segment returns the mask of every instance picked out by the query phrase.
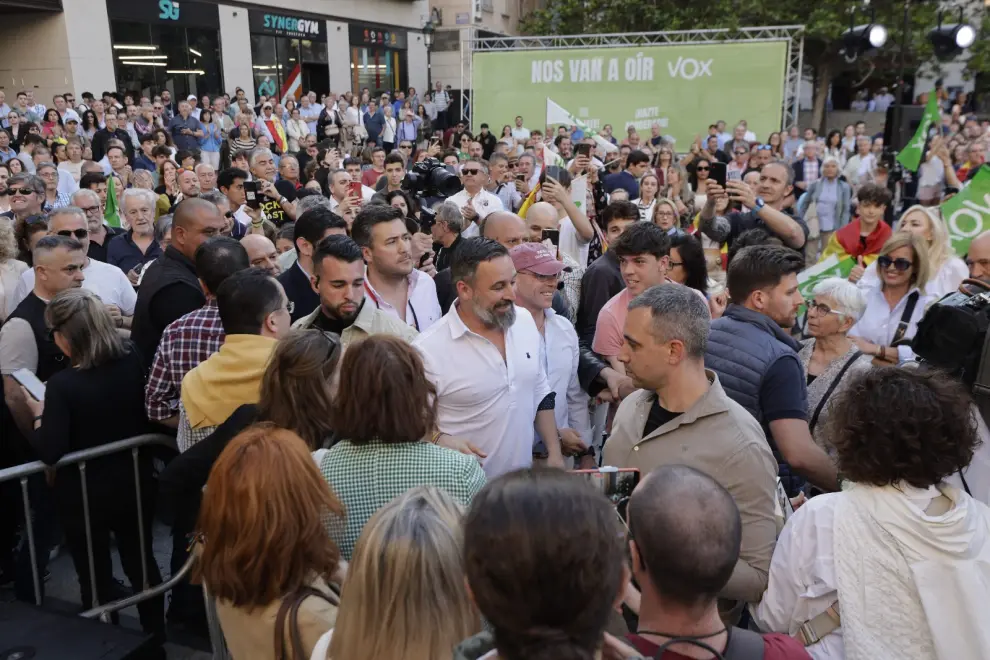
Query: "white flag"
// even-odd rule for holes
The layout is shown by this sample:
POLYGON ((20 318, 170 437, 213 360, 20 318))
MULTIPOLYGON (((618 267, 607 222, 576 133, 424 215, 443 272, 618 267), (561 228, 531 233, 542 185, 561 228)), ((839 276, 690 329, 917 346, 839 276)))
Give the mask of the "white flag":
POLYGON ((583 122, 547 96, 546 113, 546 126, 561 125, 576 126, 587 136, 592 138, 600 149, 607 153, 617 151, 617 147, 600 136, 583 122))

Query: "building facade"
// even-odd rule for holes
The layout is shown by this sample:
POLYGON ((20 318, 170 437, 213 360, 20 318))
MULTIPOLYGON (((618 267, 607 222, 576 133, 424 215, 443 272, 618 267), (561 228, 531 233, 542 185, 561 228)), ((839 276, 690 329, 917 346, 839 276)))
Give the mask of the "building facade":
POLYGON ((243 88, 252 101, 261 95, 285 98, 307 91, 340 93, 367 87, 374 92, 427 85, 427 53, 421 29, 428 17, 428 0, 281 0, 265 4, 233 3, 209 0, 17 0, 17 8, 4 9, 5 0, 0 1, 0 87, 10 95, 22 89, 34 89, 36 98, 47 105, 55 93, 89 91, 98 96, 106 89, 142 94, 169 88, 174 98, 211 95, 243 88))

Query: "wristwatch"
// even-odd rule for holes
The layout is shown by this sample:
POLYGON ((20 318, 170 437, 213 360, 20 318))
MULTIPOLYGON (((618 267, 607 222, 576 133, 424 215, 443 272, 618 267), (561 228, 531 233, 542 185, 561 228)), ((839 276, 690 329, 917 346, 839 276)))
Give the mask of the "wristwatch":
POLYGON ((754 210, 759 211, 763 209, 765 205, 765 201, 761 197, 757 196, 755 199, 755 203, 754 210))

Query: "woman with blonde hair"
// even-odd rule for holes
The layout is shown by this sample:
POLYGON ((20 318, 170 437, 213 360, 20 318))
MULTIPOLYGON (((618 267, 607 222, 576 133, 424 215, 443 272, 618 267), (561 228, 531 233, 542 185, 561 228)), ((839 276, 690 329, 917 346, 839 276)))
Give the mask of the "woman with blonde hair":
POLYGON ((385 658, 392 660, 437 660, 451 657, 454 646, 481 630, 480 622, 466 586, 462 551, 461 508, 448 493, 432 486, 421 486, 408 491, 390 502, 371 518, 360 536, 341 594, 341 604, 336 628, 320 642, 329 644, 329 656, 319 655, 319 647, 312 657, 328 657, 334 660, 385 658))
MULTIPOLYGON (((28 438, 37 458, 53 466, 67 454, 154 432, 144 411, 144 368, 142 359, 132 344, 120 336, 107 308, 95 294, 83 288, 69 288, 54 296, 43 313, 53 341, 64 356, 66 366, 47 378, 43 402, 25 397, 34 418, 34 431, 28 438), (107 401, 112 401, 112 414, 107 414, 107 401)), ((79 581, 82 605, 87 608, 131 595, 114 581, 110 535, 115 539, 122 566, 134 592, 159 584, 160 574, 150 541, 154 507, 154 490, 150 452, 139 451, 134 463, 129 452, 121 452, 86 462, 88 514, 80 497, 82 473, 74 468, 58 470, 54 485, 55 502, 79 581), (134 477, 140 477, 140 492, 134 477)), ((165 639, 164 600, 161 594, 137 605, 142 627, 160 645, 165 639)), ((46 237, 45 241, 64 240, 60 237, 46 237)))
MULTIPOLYGON (((906 210, 895 225, 894 230, 912 233, 921 237, 928 246, 930 280, 926 283, 925 292, 936 300, 949 293, 956 292, 963 280, 969 277, 968 269, 963 260, 954 254, 947 228, 937 209, 916 205, 906 210)), ((878 287, 880 279, 875 265, 871 265, 866 271, 858 284, 862 288, 878 287)))
POLYGON ((20 279, 21 274, 28 269, 28 264, 17 259, 18 253, 18 247, 13 224, 8 222, 0 222, 0 324, 6 319, 8 302, 13 300, 15 290, 20 279))
POLYGON ((669 234, 677 233, 679 227, 679 214, 677 206, 675 202, 668 198, 658 198, 654 207, 652 218, 653 223, 665 231, 669 234))
POLYGON ((694 192, 690 185, 688 176, 684 168, 678 164, 674 164, 668 169, 665 184, 663 188, 662 196, 672 200, 677 208, 679 220, 676 226, 686 225, 692 221, 695 213, 695 205, 694 192))
POLYGON ((233 660, 308 659, 320 637, 334 626, 339 600, 329 586, 340 562, 338 549, 325 534, 322 517, 344 515, 344 509, 320 476, 307 445, 297 434, 265 423, 248 429, 232 440, 212 468, 203 496, 203 505, 199 519, 200 557, 194 569, 194 580, 201 581, 216 600, 218 619, 233 660))
POLYGON ((909 345, 900 345, 913 337, 920 319, 933 298, 925 292, 925 284, 929 279, 930 270, 927 246, 919 235, 902 231, 894 234, 885 242, 875 263, 881 278, 880 286, 866 290, 866 309, 862 316, 847 333, 862 352, 875 357, 875 363, 893 365, 914 360, 914 354, 909 345))

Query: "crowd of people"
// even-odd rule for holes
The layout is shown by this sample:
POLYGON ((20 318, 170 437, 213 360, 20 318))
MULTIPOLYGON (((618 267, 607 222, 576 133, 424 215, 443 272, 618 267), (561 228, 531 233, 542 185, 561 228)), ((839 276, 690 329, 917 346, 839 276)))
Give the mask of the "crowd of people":
POLYGON ((36 600, 34 580, 61 545, 72 555, 85 610, 162 581, 149 541, 155 518, 172 530, 171 573, 196 556, 193 578, 138 605, 139 621, 161 652, 170 624, 205 631, 204 586, 215 604, 226 645, 235 658, 572 659, 990 658, 984 628, 990 553, 990 434, 961 382, 918 364, 909 343, 929 305, 973 277, 990 285, 990 231, 973 238, 966 255, 955 255, 938 203, 965 187, 986 160, 990 123, 948 108, 917 174, 892 185, 889 154, 862 122, 825 134, 794 127, 759 141, 745 123, 711 123, 707 136, 679 148, 654 125, 649 136, 586 132, 575 126, 527 128, 521 116, 495 133, 484 123, 472 134, 439 81, 435 89, 249 100, 244 92, 174 102, 169 94, 56 95, 50 110, 25 92, 0 129, 0 429, 3 466, 40 460, 52 466, 69 453, 152 432, 174 435, 177 452, 114 455, 27 480, 32 515, 25 521, 19 483, 0 483, 0 582, 24 601, 36 600), (799 292, 798 273, 832 255, 856 262, 848 276, 822 279, 806 300, 799 292), (601 493, 611 474, 635 474, 629 493, 601 493), (116 546, 129 587, 113 575, 112 548, 116 546), (30 394, 24 371, 46 384, 43 397, 30 394))

